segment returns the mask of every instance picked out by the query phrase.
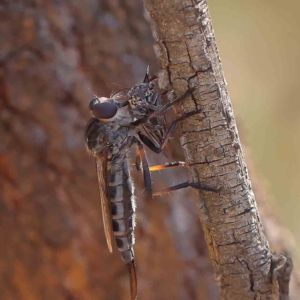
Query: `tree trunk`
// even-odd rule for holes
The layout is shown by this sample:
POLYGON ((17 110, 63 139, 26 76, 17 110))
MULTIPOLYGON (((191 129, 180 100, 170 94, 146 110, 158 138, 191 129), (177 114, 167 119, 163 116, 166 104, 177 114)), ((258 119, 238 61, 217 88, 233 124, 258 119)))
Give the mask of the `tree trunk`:
POLYGON ((156 53, 161 62, 163 68, 160 74, 160 81, 161 88, 173 89, 177 96, 182 94, 189 88, 196 88, 191 97, 176 107, 177 116, 181 116, 192 111, 199 111, 199 115, 185 119, 180 128, 181 134, 181 142, 189 168, 191 181, 195 183, 199 182, 222 189, 219 193, 204 191, 197 192, 200 219, 213 264, 215 276, 220 286, 220 299, 236 300, 245 299, 275 299, 279 293, 282 299, 288 296, 288 287, 292 266, 291 260, 271 253, 258 212, 246 164, 244 159, 226 83, 222 69, 206 0, 195 1, 145 0, 146 6, 152 19, 156 53), (273 272, 278 266, 285 275, 273 272), (284 283, 278 276, 285 277, 284 283))

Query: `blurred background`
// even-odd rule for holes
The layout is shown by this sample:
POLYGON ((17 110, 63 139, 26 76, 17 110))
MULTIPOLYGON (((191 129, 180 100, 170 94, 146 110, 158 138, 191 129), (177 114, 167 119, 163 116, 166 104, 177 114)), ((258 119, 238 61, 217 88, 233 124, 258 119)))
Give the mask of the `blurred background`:
MULTIPOLYGON (((298 31, 300 24, 300 20, 297 13, 299 3, 295 1, 282 2, 278 1, 213 1, 209 2, 214 28, 228 86, 243 143, 247 147, 251 149, 252 156, 256 171, 262 174, 268 187, 268 193, 275 199, 280 219, 292 232, 299 246, 300 243, 300 220, 299 216, 300 206, 300 191, 298 185, 300 181, 300 159, 299 155, 300 119, 300 100, 298 92, 300 77, 300 35, 298 31)), ((300 252, 296 252, 299 260, 300 252)))
MULTIPOLYGON (((0 298, 4 300, 27 300, 128 299, 129 289, 127 274, 118 252, 109 254, 104 236, 94 160, 85 153, 83 134, 89 117, 88 104, 93 95, 109 95, 116 83, 129 87, 142 80, 148 63, 153 73, 160 70, 153 51, 153 40, 141 0, 44 1, 4 1, 0 3, 0 202, 0 298)), ((297 1, 236 1, 210 0, 209 4, 218 45, 239 129, 264 225, 273 249, 294 251, 293 256, 300 256, 295 250, 300 244, 299 192, 298 188, 300 160, 297 154, 300 120, 299 116, 300 104, 297 92, 300 39, 298 31, 300 20, 298 16, 299 5, 297 1), (289 232, 293 233, 295 240, 282 241, 280 237, 289 236, 289 232), (278 225, 276 214, 283 225, 287 227, 288 231, 278 225)), ((138 292, 140 299, 189 299, 217 300, 218 290, 213 281, 213 273, 194 203, 188 199, 190 190, 182 190, 163 198, 149 199, 143 191, 138 174, 133 173, 137 188, 137 200, 138 208, 135 249, 138 267, 138 292)), ((157 188, 185 180, 186 173, 167 172, 154 176, 154 183, 157 188)), ((182 158, 176 139, 173 144, 175 160, 182 158)), ((149 153, 151 163, 165 162, 164 157, 156 157, 149 153)))

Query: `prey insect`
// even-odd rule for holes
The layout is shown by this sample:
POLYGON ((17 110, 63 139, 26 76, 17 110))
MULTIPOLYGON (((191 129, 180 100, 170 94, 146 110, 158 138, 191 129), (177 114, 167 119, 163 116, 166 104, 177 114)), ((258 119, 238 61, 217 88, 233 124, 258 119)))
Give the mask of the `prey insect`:
POLYGON ((212 187, 198 183, 185 182, 157 192, 152 191, 150 172, 172 167, 184 166, 183 162, 168 163, 164 165, 148 166, 144 145, 156 153, 162 152, 166 149, 170 135, 177 123, 195 113, 189 114, 174 121, 167 130, 164 114, 171 107, 191 94, 195 89, 190 89, 187 93, 166 105, 162 105, 162 95, 154 86, 153 81, 156 77, 149 78, 148 68, 143 82, 135 85, 124 94, 117 94, 110 97, 94 97, 89 106, 92 116, 87 125, 85 136, 86 148, 96 159, 97 172, 105 233, 109 251, 113 252, 114 240, 124 262, 128 267, 130 276, 131 296, 132 300, 136 299, 137 291, 137 282, 133 248, 134 240, 134 214, 135 210, 134 189, 130 176, 127 153, 128 149, 135 146, 137 151, 137 168, 142 170, 145 188, 150 195, 158 195, 190 186, 195 188, 212 191, 217 191, 212 187))

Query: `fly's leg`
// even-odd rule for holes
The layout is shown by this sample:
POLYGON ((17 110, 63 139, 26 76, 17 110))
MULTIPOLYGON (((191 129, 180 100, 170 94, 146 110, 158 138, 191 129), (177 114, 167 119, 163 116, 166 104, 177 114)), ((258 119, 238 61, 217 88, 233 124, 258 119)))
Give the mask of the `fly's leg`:
POLYGON ((164 97, 168 92, 168 90, 164 90, 166 91, 161 92, 161 97, 164 97))
POLYGON ((143 168, 141 159, 139 147, 137 147, 136 151, 135 166, 137 171, 142 171, 143 168))
POLYGON ((149 166, 149 170, 152 171, 157 171, 162 170, 168 168, 178 167, 180 166, 184 167, 186 165, 185 162, 179 161, 177 162, 172 162, 159 165, 149 166))
POLYGON ((137 139, 136 138, 135 142, 137 145, 137 156, 139 157, 136 161, 136 168, 139 170, 142 166, 144 181, 144 183, 146 191, 151 195, 152 195, 152 190, 151 175, 149 167, 148 162, 144 148, 143 144, 137 139))
MULTIPOLYGON (((145 117, 137 120, 131 123, 132 126, 138 126, 143 124, 149 120, 158 116, 162 115, 168 110, 175 104, 178 103, 188 96, 192 94, 196 89, 197 88, 191 88, 184 94, 178 98, 173 101, 168 103, 164 105, 160 108, 148 116, 145 117)), ((196 115, 196 112, 195 113, 196 115)))
MULTIPOLYGON (((154 171, 172 167, 176 167, 185 166, 185 162, 178 162, 168 163, 164 165, 158 165, 149 167, 144 148, 142 144, 137 140, 141 162, 143 169, 144 176, 145 188, 149 194, 155 196, 164 194, 169 192, 188 187, 192 187, 197 189, 215 192, 218 192, 222 189, 213 187, 203 183, 197 182, 199 183, 192 183, 188 181, 180 184, 175 185, 157 192, 152 192, 151 176, 150 171, 154 171)), ((143 134, 144 133, 139 132, 138 134, 142 141, 152 150, 157 153, 161 152, 161 148, 156 147, 148 137, 143 134)))
POLYGON ((151 119, 163 114, 168 110, 175 104, 178 103, 188 96, 192 94, 196 89, 195 87, 187 90, 184 94, 173 101, 166 104, 161 107, 161 108, 154 112, 149 116, 148 115, 148 119, 151 119))
POLYGON ((199 182, 197 183, 192 183, 188 181, 186 182, 169 187, 159 191, 155 192, 152 193, 152 196, 156 196, 171 192, 176 190, 188 187, 192 187, 200 190, 204 190, 214 192, 220 192, 221 189, 219 188, 213 187, 199 182))
MULTIPOLYGON (((214 187, 201 183, 191 183, 188 181, 183 183, 175 185, 165 189, 155 192, 152 193, 152 196, 156 196, 171 192, 180 189, 184 188, 189 187, 189 186, 197 189, 215 192, 219 192, 221 190, 214 187)), ((172 162, 161 165, 149 166, 150 171, 155 171, 162 170, 167 168, 176 167, 185 167, 185 162, 177 161, 179 162, 172 162)))
POLYGON ((163 138, 162 143, 160 147, 158 147, 152 143, 152 142, 147 136, 140 132, 138 133, 140 138, 144 144, 145 144, 154 152, 158 154, 159 153, 164 149, 167 144, 167 143, 169 140, 170 136, 174 129, 177 124, 185 119, 194 115, 198 114, 201 110, 196 110, 198 111, 195 111, 188 113, 177 119, 172 122, 171 125, 167 131, 166 135, 163 138))
MULTIPOLYGON (((171 162, 163 164, 150 166, 149 165, 149 169, 152 173, 152 171, 157 171, 162 170, 167 168, 171 168, 175 167, 180 166, 184 167, 186 165, 185 162, 179 161, 175 162, 171 162)), ((139 149, 137 149, 136 156, 135 164, 137 171, 142 171, 143 169, 140 153, 139 155, 139 149)))
POLYGON ((186 114, 172 122, 171 125, 168 130, 164 138, 161 146, 161 150, 165 148, 166 145, 169 140, 170 136, 174 129, 177 123, 184 120, 185 119, 194 115, 198 114, 201 110, 197 110, 186 114))

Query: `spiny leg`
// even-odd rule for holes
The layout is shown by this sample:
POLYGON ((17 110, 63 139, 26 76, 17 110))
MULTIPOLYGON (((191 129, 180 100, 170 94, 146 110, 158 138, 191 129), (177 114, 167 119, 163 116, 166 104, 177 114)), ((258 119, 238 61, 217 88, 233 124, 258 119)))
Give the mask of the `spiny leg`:
POLYGON ((197 111, 190 112, 175 120, 171 123, 171 125, 168 130, 164 138, 161 146, 161 150, 165 148, 166 145, 169 140, 170 136, 174 129, 177 123, 184 120, 185 119, 194 115, 198 114, 201 110, 197 110, 197 111))
POLYGON ((139 147, 137 146, 136 150, 135 165, 137 171, 142 171, 143 166, 142 165, 140 153, 139 147))
POLYGON ((170 136, 174 129, 177 124, 185 119, 194 115, 198 114, 201 110, 197 110, 197 111, 190 112, 175 120, 171 123, 171 125, 168 129, 166 134, 163 138, 162 143, 159 148, 155 145, 153 143, 146 135, 141 132, 138 133, 139 136, 143 143, 149 147, 152 151, 158 154, 159 153, 165 148, 169 140, 170 136))
MULTIPOLYGON (((197 189, 215 192, 219 192, 221 190, 219 189, 203 183, 197 182, 199 183, 191 183, 187 180, 186 182, 178 184, 162 190, 155 192, 152 193, 152 196, 156 196, 171 192, 180 189, 184 188, 189 187, 189 186, 197 189)), ((181 162, 180 161, 176 162, 172 162, 161 165, 149 166, 150 171, 155 171, 162 170, 167 168, 176 167, 185 167, 185 162, 181 162)))
MULTIPOLYGON (((175 162, 167 163, 164 165, 158 165, 149 167, 148 162, 146 158, 145 151, 142 145, 139 148, 139 154, 141 158, 143 168, 144 176, 145 188, 151 196, 155 196, 164 194, 176 190, 188 187, 192 187, 197 189, 210 191, 215 192, 219 192, 221 188, 216 188, 203 183, 190 183, 189 181, 179 184, 170 187, 157 192, 152 193, 152 188, 150 170, 152 171, 161 170, 166 168, 175 167, 185 166, 185 162, 175 162)), ((139 136, 144 138, 147 143, 146 145, 155 152, 160 150, 160 148, 156 147, 148 137, 139 132, 139 136)))
MULTIPOLYGON (((159 171, 168 168, 172 168, 180 166, 184 167, 186 164, 186 163, 181 161, 177 161, 175 162, 170 162, 163 164, 149 166, 149 171, 159 171)), ((135 164, 137 171, 142 171, 143 169, 139 148, 137 147, 135 164)))
POLYGON ((152 193, 152 196, 156 196, 171 192, 177 190, 184 188, 189 187, 189 186, 197 189, 209 191, 214 192, 219 192, 220 190, 220 188, 216 188, 203 183, 197 182, 199 183, 191 183, 188 181, 186 182, 172 186, 156 192, 152 193))
POLYGON ((145 117, 137 120, 131 123, 132 126, 138 126, 143 124, 149 120, 163 114, 168 110, 175 104, 181 101, 188 96, 192 94, 196 89, 197 88, 190 88, 187 92, 173 101, 168 103, 164 105, 160 108, 148 116, 145 117))
MULTIPOLYGON (((181 161, 177 161, 173 162, 168 162, 164 164, 149 166, 149 170, 152 172, 153 171, 159 171, 167 168, 171 168, 178 167, 178 166, 185 167, 186 165, 186 163, 181 161)), ((142 171, 143 169, 140 153, 140 149, 137 147, 136 151, 136 155, 135 164, 137 171, 142 171)))
POLYGON ((161 108, 154 112, 149 116, 148 115, 148 119, 151 119, 158 116, 163 114, 173 106, 174 104, 178 103, 188 96, 192 94, 196 89, 195 87, 187 90, 184 94, 173 101, 166 104, 161 107, 161 108))
POLYGON ((146 155, 143 145, 137 138, 136 141, 135 141, 138 147, 137 150, 139 158, 135 161, 140 165, 135 167, 139 170, 140 167, 142 166, 144 181, 145 188, 150 195, 152 195, 152 189, 151 176, 147 158, 146 155))
POLYGON ((185 162, 179 161, 175 162, 171 162, 163 164, 151 166, 149 166, 149 170, 152 171, 157 171, 162 170, 167 168, 180 167, 185 167, 185 162))
POLYGON ((163 97, 164 96, 168 93, 168 90, 164 90, 166 91, 161 92, 161 96, 163 97))

